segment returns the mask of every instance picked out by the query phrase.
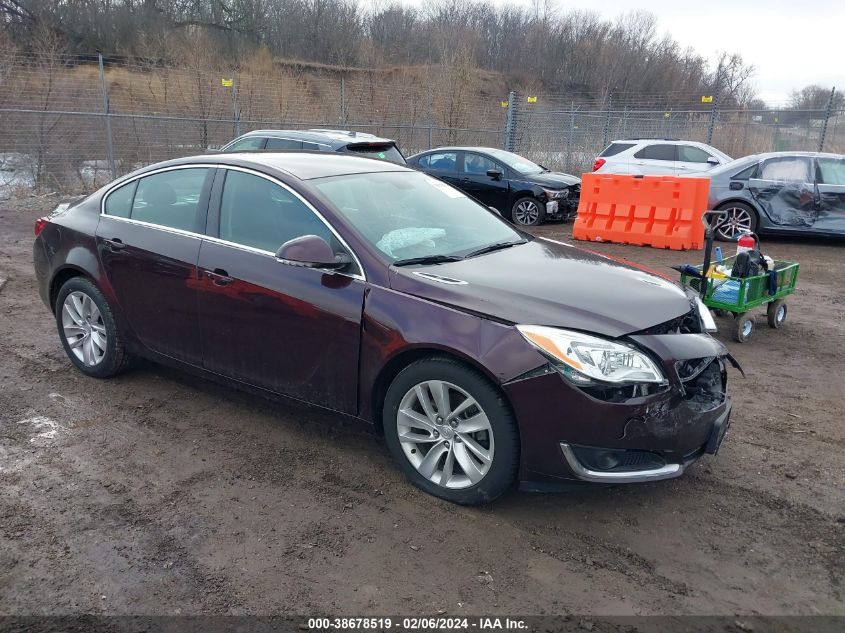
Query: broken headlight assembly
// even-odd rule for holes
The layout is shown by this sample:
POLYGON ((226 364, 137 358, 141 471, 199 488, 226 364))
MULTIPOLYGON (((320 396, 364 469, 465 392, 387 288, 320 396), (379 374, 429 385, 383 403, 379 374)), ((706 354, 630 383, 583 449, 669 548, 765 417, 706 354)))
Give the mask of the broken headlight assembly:
POLYGON ((543 190, 548 200, 562 200, 568 198, 570 193, 568 189, 557 190, 547 189, 544 188, 543 190))
POLYGON ((638 386, 651 387, 668 384, 657 365, 643 352, 629 345, 577 332, 544 326, 518 325, 517 329, 529 343, 550 359, 557 370, 574 385, 584 388, 607 388, 633 386, 632 395, 645 395, 653 390, 647 388, 638 390, 638 386))

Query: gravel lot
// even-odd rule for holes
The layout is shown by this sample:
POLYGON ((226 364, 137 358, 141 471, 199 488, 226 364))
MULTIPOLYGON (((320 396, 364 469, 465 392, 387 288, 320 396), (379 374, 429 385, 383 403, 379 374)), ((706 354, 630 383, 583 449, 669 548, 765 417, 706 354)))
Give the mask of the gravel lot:
MULTIPOLYGON (((460 508, 425 495, 406 483, 393 465, 382 440, 346 419, 297 406, 263 401, 156 365, 144 365, 116 379, 98 382, 73 371, 60 346, 52 318, 38 297, 31 263, 32 221, 57 203, 50 197, 0 202, 0 568, 0 614, 100 613, 115 614, 544 614, 845 614, 845 428, 842 421, 845 362, 845 245, 842 241, 770 240, 763 243, 774 257, 801 261, 802 270, 784 330, 768 330, 762 310, 751 342, 742 346, 729 340, 727 319, 720 334, 746 370, 747 379, 732 371, 733 425, 718 457, 705 457, 680 480, 616 488, 583 487, 561 494, 510 493, 488 508, 460 508)), ((701 255, 595 243, 591 248, 667 271, 670 264, 699 261, 701 255)), ((568 240, 569 225, 548 225, 536 232, 568 240)))

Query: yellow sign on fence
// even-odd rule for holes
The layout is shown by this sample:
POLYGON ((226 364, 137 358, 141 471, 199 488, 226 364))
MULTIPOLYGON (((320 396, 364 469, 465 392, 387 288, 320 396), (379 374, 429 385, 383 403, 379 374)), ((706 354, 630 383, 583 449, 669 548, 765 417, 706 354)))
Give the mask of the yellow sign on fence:
POLYGON ((509 103, 508 101, 501 101, 501 107, 505 108, 508 107, 509 103))
POLYGON ((224 87, 232 87, 233 85, 233 79, 221 78, 221 85, 224 87))
POLYGON ((714 99, 712 95, 710 96, 702 96, 701 98, 701 102, 704 103, 712 103, 714 99))
POLYGON ((527 102, 530 103, 536 103, 537 101, 537 97, 535 96, 528 96, 527 98, 527 102))

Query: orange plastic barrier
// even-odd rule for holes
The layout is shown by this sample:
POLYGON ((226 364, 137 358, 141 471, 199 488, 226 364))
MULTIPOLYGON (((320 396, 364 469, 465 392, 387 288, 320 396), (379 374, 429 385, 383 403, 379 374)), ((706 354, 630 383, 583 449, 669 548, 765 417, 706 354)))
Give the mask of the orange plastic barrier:
POLYGON ((587 173, 582 176, 581 192, 577 216, 573 228, 573 237, 578 240, 605 241, 679 250, 703 249, 704 233, 702 218, 708 202, 709 178, 695 178, 660 176, 637 176, 587 173))

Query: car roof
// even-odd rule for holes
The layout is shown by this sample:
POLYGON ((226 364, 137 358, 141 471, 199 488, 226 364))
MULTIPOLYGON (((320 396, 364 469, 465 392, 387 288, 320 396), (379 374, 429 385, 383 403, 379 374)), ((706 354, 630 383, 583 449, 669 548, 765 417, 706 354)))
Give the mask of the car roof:
POLYGON ((786 157, 790 156, 803 157, 814 157, 837 158, 843 158, 844 155, 826 152, 804 151, 782 151, 778 152, 767 152, 754 155, 761 159, 776 157, 786 157))
POLYGON ((349 154, 312 151, 284 151, 282 152, 238 152, 193 156, 176 159, 154 164, 131 174, 139 175, 145 172, 169 167, 195 164, 202 165, 238 166, 263 171, 279 172, 301 180, 307 180, 333 176, 380 172, 414 172, 414 170, 391 162, 349 154))
POLYGON ((687 140, 676 138, 665 138, 655 137, 653 138, 639 138, 619 139, 611 141, 611 143, 656 143, 679 144, 691 144, 704 145, 710 147, 708 144, 700 141, 687 140))
POLYGON ((303 141, 328 144, 335 148, 352 143, 386 143, 395 144, 394 140, 381 137, 368 133, 345 130, 323 129, 292 130, 280 129, 263 129, 248 132, 231 141, 254 136, 280 137, 303 141))

